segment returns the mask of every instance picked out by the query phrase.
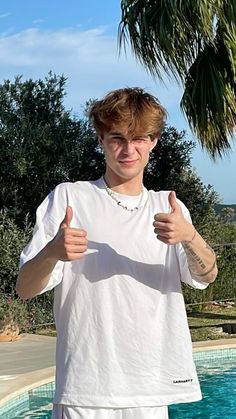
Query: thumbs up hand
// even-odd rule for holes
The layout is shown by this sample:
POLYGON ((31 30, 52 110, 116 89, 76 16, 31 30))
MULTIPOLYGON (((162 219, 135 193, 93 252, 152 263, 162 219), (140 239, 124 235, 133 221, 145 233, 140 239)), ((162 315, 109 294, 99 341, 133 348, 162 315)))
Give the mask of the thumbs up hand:
POLYGON ((191 241, 195 230, 192 224, 190 223, 184 218, 181 207, 177 202, 175 192, 171 191, 169 194, 168 199, 170 207, 170 213, 159 213, 154 216, 154 220, 153 224, 155 233, 158 239, 163 242, 167 244, 174 244, 186 241, 191 241))
POLYGON ((88 242, 86 236, 87 234, 84 230, 76 228, 71 228, 70 226, 73 216, 73 209, 69 205, 66 209, 65 217, 64 218, 60 225, 58 232, 54 238, 49 244, 50 253, 50 257, 58 260, 67 261, 71 261, 76 260, 81 258, 87 249, 87 244, 88 242))
POLYGON ((73 216, 73 211, 71 207, 70 206, 66 208, 66 213, 64 219, 61 224, 60 227, 61 228, 65 228, 70 227, 70 224, 72 220, 73 216))

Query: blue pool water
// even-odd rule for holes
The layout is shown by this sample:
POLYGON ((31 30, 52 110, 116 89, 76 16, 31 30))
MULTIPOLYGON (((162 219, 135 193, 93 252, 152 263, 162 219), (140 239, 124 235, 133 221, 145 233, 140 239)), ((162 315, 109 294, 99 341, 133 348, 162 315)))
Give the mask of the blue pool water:
POLYGON ((169 407, 169 419, 236 419, 236 350, 235 348, 233 357, 226 358, 216 357, 213 359, 203 360, 196 361, 197 369, 203 395, 203 400, 194 403, 174 405, 169 407))
MULTIPOLYGON (((236 348, 234 349, 228 349, 213 351, 199 352, 194 354, 203 395, 203 400, 194 403, 174 405, 169 407, 169 419, 236 419, 236 348)), ((27 392, 0 408, 0 419, 18 419, 22 418, 27 419, 51 419, 52 400, 54 389, 54 383, 47 384, 36 388, 27 392)))

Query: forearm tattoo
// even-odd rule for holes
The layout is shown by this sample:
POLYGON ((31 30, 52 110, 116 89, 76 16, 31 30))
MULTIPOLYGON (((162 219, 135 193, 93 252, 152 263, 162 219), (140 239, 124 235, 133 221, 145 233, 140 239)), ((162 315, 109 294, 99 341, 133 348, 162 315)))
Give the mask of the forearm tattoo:
MULTIPOLYGON (((216 265, 216 258, 215 256, 214 263, 207 272, 201 272, 202 269, 202 271, 206 269, 206 266, 204 262, 200 256, 198 256, 191 246, 190 243, 183 243, 183 246, 185 250, 187 256, 189 268, 190 272, 194 275, 202 277, 207 275, 212 272, 216 265), (195 272, 199 268, 200 268, 200 272, 195 272)), ((210 251, 215 255, 215 253, 213 249, 207 244, 206 243, 206 248, 210 251)))

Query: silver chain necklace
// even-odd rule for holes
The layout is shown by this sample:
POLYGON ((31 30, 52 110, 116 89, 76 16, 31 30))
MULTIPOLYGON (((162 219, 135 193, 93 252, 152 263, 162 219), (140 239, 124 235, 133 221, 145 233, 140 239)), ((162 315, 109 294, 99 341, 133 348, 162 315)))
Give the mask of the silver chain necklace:
POLYGON ((121 202, 115 195, 114 193, 109 187, 104 177, 102 178, 104 183, 105 189, 107 193, 117 204, 119 206, 125 210, 128 211, 133 212, 138 210, 141 206, 144 194, 144 189, 142 186, 142 191, 140 199, 136 207, 130 208, 123 204, 121 202))

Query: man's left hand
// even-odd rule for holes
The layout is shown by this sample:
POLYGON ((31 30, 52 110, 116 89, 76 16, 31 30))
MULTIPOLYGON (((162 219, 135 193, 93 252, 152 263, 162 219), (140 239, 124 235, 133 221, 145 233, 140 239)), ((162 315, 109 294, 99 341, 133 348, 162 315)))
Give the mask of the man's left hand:
POLYGON ((170 206, 170 213, 157 213, 154 217, 154 221, 153 225, 155 234, 159 240, 167 244, 174 244, 186 241, 191 241, 194 235, 195 230, 192 224, 187 221, 184 217, 181 207, 177 202, 175 192, 171 191, 169 194, 168 198, 170 206))

